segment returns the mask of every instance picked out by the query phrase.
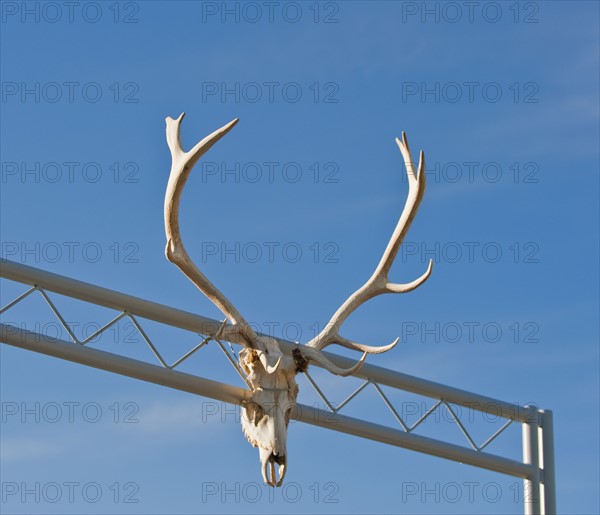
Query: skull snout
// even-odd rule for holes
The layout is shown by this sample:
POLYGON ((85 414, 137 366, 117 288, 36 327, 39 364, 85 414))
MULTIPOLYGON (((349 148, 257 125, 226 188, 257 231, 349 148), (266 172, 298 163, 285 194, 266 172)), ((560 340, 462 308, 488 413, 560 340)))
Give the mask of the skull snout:
POLYGON ((283 482, 286 472, 287 458, 285 454, 272 452, 261 448, 260 453, 261 467, 263 479, 266 484, 273 487, 279 487, 283 482), (276 472, 275 465, 277 465, 277 475, 276 472))

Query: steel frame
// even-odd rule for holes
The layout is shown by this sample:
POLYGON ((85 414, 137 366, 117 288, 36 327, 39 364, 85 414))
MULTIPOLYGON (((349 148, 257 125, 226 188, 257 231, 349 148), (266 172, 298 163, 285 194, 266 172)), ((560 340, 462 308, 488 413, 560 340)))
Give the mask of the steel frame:
MULTIPOLYGON (((299 404, 292 418, 306 423, 510 475, 524 479, 524 511, 526 515, 556 514, 553 443, 553 418, 551 410, 540 410, 532 406, 520 406, 372 365, 367 363, 354 375, 365 380, 347 399, 335 407, 307 372, 307 378, 324 402, 329 411, 299 404), (369 386, 373 386, 400 425, 401 430, 342 415, 338 412, 369 386), (506 419, 505 423, 481 445, 477 445, 453 409, 452 404, 485 412, 492 405, 495 413, 506 419), (466 438, 470 448, 415 434, 414 430, 439 407, 446 408, 466 438), (438 401, 411 426, 406 423, 382 390, 381 385, 432 398, 438 401), (522 423, 523 461, 520 462, 482 451, 513 422, 522 423)), ((211 340, 222 323, 218 321, 28 266, 2 259, 0 263, 0 277, 31 286, 28 290, 1 309, 1 315, 32 294, 39 292, 64 327, 72 341, 68 342, 25 330, 12 325, 0 324, 0 341, 6 344, 226 402, 239 405, 250 394, 247 390, 179 371, 177 367, 211 340), (158 365, 87 347, 87 343, 125 317, 131 320, 157 359, 158 365), (116 310, 120 313, 83 341, 78 339, 50 297, 47 291, 116 310), (202 338, 201 342, 169 366, 143 329, 139 317, 198 333, 202 338)), ((245 380, 235 360, 221 341, 239 343, 241 337, 234 326, 227 326, 216 341, 227 358, 245 380)), ((348 367, 354 362, 346 357, 325 353, 337 366, 348 367)), ((290 353, 296 344, 278 338, 283 351, 290 353)))

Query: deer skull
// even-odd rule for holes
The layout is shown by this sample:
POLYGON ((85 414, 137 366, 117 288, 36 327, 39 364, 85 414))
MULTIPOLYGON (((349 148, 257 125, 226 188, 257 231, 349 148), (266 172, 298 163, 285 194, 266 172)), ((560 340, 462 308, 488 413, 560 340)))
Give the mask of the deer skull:
POLYGON ((172 166, 166 192, 164 209, 165 229, 167 240, 166 255, 228 318, 212 337, 218 341, 228 321, 235 329, 244 348, 239 354, 239 363, 252 390, 249 397, 242 405, 242 427, 246 437, 252 445, 259 448, 262 474, 265 483, 271 486, 281 486, 287 467, 286 439, 289 422, 296 403, 298 388, 295 378, 296 374, 305 371, 309 363, 315 363, 336 375, 345 376, 355 373, 362 365, 367 355, 387 352, 395 346, 399 339, 385 346, 369 346, 352 341, 341 336, 338 331, 346 318, 361 305, 375 296, 386 293, 403 293, 411 291, 426 281, 432 272, 433 260, 419 278, 407 284, 389 283, 388 275, 401 244, 415 216, 425 191, 425 168, 424 153, 420 153, 418 172, 414 168, 405 133, 396 141, 404 159, 408 178, 409 192, 405 206, 393 234, 375 271, 367 282, 346 299, 320 334, 304 345, 298 345, 291 355, 283 354, 275 339, 255 333, 229 299, 213 285, 195 265, 184 248, 179 228, 179 205, 180 197, 190 172, 199 158, 238 123, 236 119, 206 137, 186 153, 180 145, 180 125, 185 114, 176 119, 168 117, 166 135, 172 158, 172 166), (364 353, 361 358, 353 367, 345 369, 335 366, 321 350, 332 343, 364 353), (278 468, 278 480, 275 470, 275 464, 278 468))
POLYGON ((269 355, 278 357, 275 365, 268 372, 259 356, 256 350, 245 348, 240 353, 240 366, 245 373, 252 389, 251 398, 242 404, 242 415, 241 420, 243 432, 250 443, 259 449, 262 475, 265 483, 271 486, 280 486, 284 479, 287 462, 286 444, 288 427, 291 415, 296 403, 298 388, 295 378, 297 367, 293 359, 288 356, 282 356, 276 341, 267 337, 261 337, 269 351, 269 355), (278 466, 279 480, 276 479, 275 465, 278 466))

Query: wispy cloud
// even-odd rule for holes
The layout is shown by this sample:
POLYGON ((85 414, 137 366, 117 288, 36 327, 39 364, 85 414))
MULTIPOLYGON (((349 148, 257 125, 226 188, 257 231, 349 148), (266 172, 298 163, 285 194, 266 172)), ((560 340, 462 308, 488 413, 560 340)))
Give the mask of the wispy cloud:
POLYGON ((180 437, 190 436, 197 437, 202 434, 221 432, 239 421, 239 407, 213 400, 202 398, 194 398, 175 402, 169 401, 162 401, 154 403, 143 409, 138 417, 140 422, 135 425, 135 429, 143 434, 154 436, 171 436, 176 435, 180 437))
POLYGON ((55 441, 51 442, 45 441, 41 441, 37 438, 10 438, 3 437, 0 443, 0 454, 4 463, 9 463, 20 462, 30 460, 38 460, 42 458, 61 455, 63 451, 62 446, 55 441))

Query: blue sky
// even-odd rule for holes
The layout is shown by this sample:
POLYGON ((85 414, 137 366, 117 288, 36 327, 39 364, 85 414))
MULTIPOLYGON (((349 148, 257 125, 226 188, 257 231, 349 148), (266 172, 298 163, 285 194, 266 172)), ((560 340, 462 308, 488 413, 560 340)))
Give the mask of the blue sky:
MULTIPOLYGON (((58 2, 2 2, 1 233, 3 257, 218 319, 220 313, 165 259, 162 204, 171 161, 164 135, 164 118, 186 112, 181 134, 185 149, 236 116, 242 121, 197 164, 182 200, 182 230, 190 255, 248 319, 265 332, 303 341, 373 272, 401 211, 407 190, 402 161, 393 139, 406 130, 414 156, 422 148, 427 158, 428 188, 420 211, 391 272, 395 281, 413 280, 433 256, 436 266, 428 283, 409 295, 374 299, 345 322, 344 335, 378 345, 401 335, 402 343, 390 353, 369 358, 375 364, 516 403, 534 403, 555 413, 558 508, 563 513, 598 513, 598 392, 599 388, 598 301, 599 8, 596 2, 484 2, 471 10, 463 2, 292 2, 270 7, 263 2, 86 2, 71 9, 58 2)), ((517 479, 296 423, 290 427, 288 489, 271 492, 260 484, 258 453, 246 443, 235 416, 209 400, 27 352, 2 346, 2 482, 46 494, 8 495, 1 506, 5 513, 521 513, 522 484, 517 479), (63 498, 52 504, 53 484, 59 483, 63 498), (92 503, 97 484, 103 495, 92 503), (77 482, 69 503, 69 482, 77 482)), ((3 316, 3 321, 50 334, 57 328, 41 301, 33 298, 3 316)), ((212 379, 241 384, 216 348, 210 347, 190 359, 187 370, 212 379)), ((94 346, 147 360, 148 351, 126 323, 94 346)), ((194 335, 148 323, 147 330, 172 360, 198 341, 194 335)), ((79 331, 110 319, 111 312, 58 297, 56 301, 79 331)), ((349 406, 348 414, 394 424, 372 391, 349 406)), ((315 372, 329 395, 340 402, 359 383, 315 372)), ((519 459, 520 433, 513 427, 489 451, 519 459)), ((461 440, 444 417, 425 426, 423 433, 461 440)), ((24 286, 2 280, 2 305, 24 291, 24 286)), ((481 437, 495 431, 495 421, 475 419, 472 429, 481 437)), ((427 400, 400 395, 395 401, 407 412, 427 400)), ((299 400, 310 405, 318 400, 304 381, 299 400)))

